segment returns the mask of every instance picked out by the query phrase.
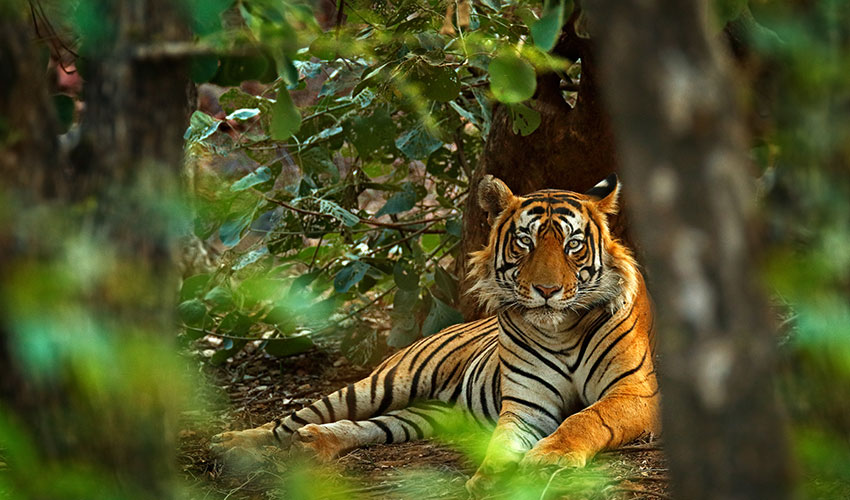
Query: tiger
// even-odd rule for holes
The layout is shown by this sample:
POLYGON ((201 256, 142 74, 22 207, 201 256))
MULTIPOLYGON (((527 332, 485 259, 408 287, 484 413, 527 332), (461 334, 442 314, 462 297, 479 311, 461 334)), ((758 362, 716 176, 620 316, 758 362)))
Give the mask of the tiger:
POLYGON ((421 339, 386 359, 369 376, 320 399, 291 414, 253 429, 225 432, 212 437, 212 448, 217 452, 275 444, 300 448, 326 461, 355 448, 378 443, 396 443, 433 436, 448 412, 457 407, 477 422, 493 429, 482 464, 466 485, 471 494, 485 493, 499 473, 517 465, 582 467, 601 450, 612 449, 659 430, 659 394, 654 365, 654 327, 651 301, 632 252, 609 232, 608 218, 618 213, 620 182, 613 174, 585 193, 548 189, 515 196, 503 181, 488 175, 479 183, 479 203, 491 227, 488 246, 470 254, 472 292, 492 317, 456 325, 421 339))

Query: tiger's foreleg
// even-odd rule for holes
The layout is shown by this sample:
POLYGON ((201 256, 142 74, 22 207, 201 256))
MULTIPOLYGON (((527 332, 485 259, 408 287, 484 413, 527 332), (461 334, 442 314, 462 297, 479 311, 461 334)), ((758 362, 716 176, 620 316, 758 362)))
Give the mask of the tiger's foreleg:
POLYGON ((259 427, 238 431, 225 432, 212 437, 211 449, 215 452, 221 454, 235 448, 249 449, 272 445, 288 448, 292 440, 293 432, 308 424, 326 424, 342 420, 361 420, 369 418, 373 415, 387 412, 407 405, 409 399, 399 391, 386 390, 383 382, 388 374, 376 371, 371 376, 343 388, 308 405, 284 418, 269 422, 259 427))
POLYGON ((473 476, 466 484, 466 488, 474 498, 484 497, 491 493, 498 476, 516 466, 527 451, 531 449, 549 429, 543 429, 531 422, 539 422, 539 417, 523 405, 503 400, 502 407, 499 418, 486 452, 484 460, 479 468, 473 476))
POLYGON ((658 432, 658 400, 657 392, 636 391, 632 389, 623 391, 606 396, 585 409, 565 419, 551 435, 539 441, 536 446, 527 453, 522 462, 522 466, 541 466, 550 465, 574 467, 583 467, 594 455, 603 450, 616 448, 646 434, 658 432))
POLYGON ((322 461, 329 461, 352 449, 373 444, 398 443, 427 438, 435 434, 440 422, 445 420, 446 414, 452 410, 444 404, 424 402, 404 409, 392 411, 386 414, 359 421, 345 420, 324 424, 308 424, 296 430, 292 437, 293 449, 305 451, 322 461))

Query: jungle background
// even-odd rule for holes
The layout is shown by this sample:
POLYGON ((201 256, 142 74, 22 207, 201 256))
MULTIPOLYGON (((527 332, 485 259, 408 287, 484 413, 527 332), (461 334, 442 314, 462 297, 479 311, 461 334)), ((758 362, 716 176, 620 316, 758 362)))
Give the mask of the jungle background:
POLYGON ((850 490, 850 4, 840 0, 478 1, 98 0, 37 1, 1 0, 0 22, 0 496, 12 498, 458 498, 487 438, 463 428, 438 441, 362 449, 325 468, 267 449, 243 462, 210 455, 207 440, 216 432, 259 425, 364 375, 385 355, 441 328, 482 314, 464 293, 465 255, 483 245, 488 225, 476 202, 476 182, 487 173, 502 178, 518 194, 549 187, 584 191, 613 171, 623 180, 623 209, 613 226, 636 249, 656 304, 664 437, 600 456, 589 468, 515 475, 502 492, 504 498, 849 498, 850 490))

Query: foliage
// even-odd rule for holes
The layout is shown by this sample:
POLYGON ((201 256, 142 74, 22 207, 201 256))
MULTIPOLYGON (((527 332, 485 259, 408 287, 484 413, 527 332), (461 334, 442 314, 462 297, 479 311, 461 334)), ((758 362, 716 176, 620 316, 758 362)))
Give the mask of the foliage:
POLYGON ((187 279, 178 308, 189 340, 212 332, 227 339, 224 349, 212 359, 218 363, 239 350, 249 339, 262 338, 267 351, 288 355, 310 347, 315 339, 343 333, 348 354, 358 360, 373 358, 380 343, 353 340, 377 337, 375 329, 361 322, 367 307, 391 303, 392 329, 386 342, 399 348, 462 319, 453 306, 457 301, 457 279, 451 272, 460 237, 460 206, 489 128, 493 98, 516 106, 516 128, 526 136, 540 124, 539 113, 522 104, 533 97, 537 73, 566 70, 571 64, 547 54, 561 26, 551 27, 563 14, 563 2, 546 9, 543 21, 535 2, 488 2, 472 5, 469 18, 445 25, 445 2, 406 1, 395 5, 358 1, 344 3, 344 21, 324 31, 305 4, 248 0, 220 7, 225 23, 200 35, 199 43, 216 49, 212 57, 199 62, 196 79, 232 87, 218 99, 226 116, 219 119, 197 111, 186 134, 188 157, 200 173, 195 234, 202 239, 217 237, 227 250, 219 270, 187 279), (207 173, 226 160, 251 167, 239 178, 207 173), (234 86, 252 78, 267 82, 257 96, 234 86), (533 36, 545 41, 542 48, 529 42, 530 28, 546 22, 533 36), (215 74, 205 65, 218 58, 215 74), (238 49, 253 55, 230 55, 238 49))
POLYGON ((830 1, 803 6, 788 2, 750 2, 753 14, 763 27, 750 33, 761 57, 770 64, 775 92, 769 106, 774 123, 753 148, 753 158, 762 166, 766 231, 770 250, 764 265, 766 279, 784 312, 783 369, 779 388, 794 422, 794 445, 805 474, 799 493, 804 498, 844 498, 850 491, 850 418, 850 405, 845 388, 850 384, 850 206, 846 202, 850 197, 850 148, 850 119, 840 108, 850 102, 850 44, 850 4, 830 1))

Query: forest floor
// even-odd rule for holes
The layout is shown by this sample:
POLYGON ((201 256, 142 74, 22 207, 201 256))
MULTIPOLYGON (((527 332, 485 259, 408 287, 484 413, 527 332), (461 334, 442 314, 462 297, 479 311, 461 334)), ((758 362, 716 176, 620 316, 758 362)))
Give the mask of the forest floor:
MULTIPOLYGON (((254 427, 291 412, 368 374, 370 369, 351 365, 343 356, 314 348, 306 353, 279 360, 259 351, 242 353, 217 368, 203 363, 201 370, 210 387, 206 399, 218 400, 217 404, 207 404, 208 410, 187 412, 181 423, 179 465, 189 487, 186 497, 193 499, 298 499, 340 498, 349 499, 409 498, 417 500, 436 498, 466 498, 464 484, 477 467, 465 455, 447 444, 431 440, 369 447, 352 451, 330 466, 309 465, 299 469, 285 452, 271 446, 257 456, 253 465, 242 469, 223 462, 209 451, 210 436, 223 431, 254 427)), ((573 485, 567 495, 550 486, 554 477, 541 474, 538 479, 543 487, 518 495, 515 487, 497 498, 562 498, 595 500, 668 499, 667 469, 658 442, 632 443, 620 451, 601 453, 583 473, 562 480, 573 485)))

